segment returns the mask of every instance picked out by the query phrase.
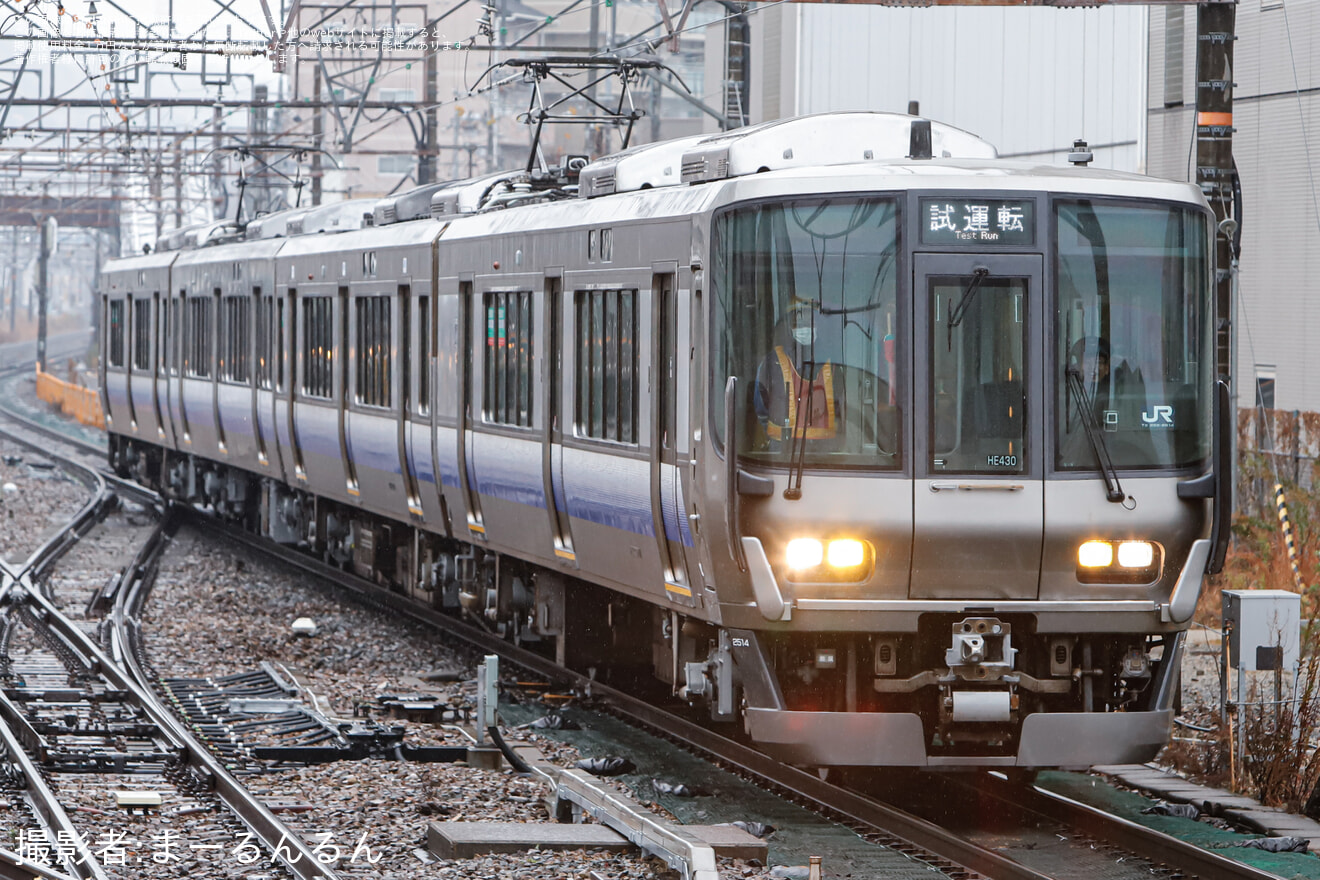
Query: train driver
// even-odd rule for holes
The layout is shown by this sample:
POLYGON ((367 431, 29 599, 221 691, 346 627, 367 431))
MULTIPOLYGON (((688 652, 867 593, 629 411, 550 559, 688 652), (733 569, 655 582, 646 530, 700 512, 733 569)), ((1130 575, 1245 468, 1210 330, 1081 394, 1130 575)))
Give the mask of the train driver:
POLYGON ((1107 340, 1101 337, 1084 337, 1079 339, 1072 345, 1068 360, 1068 367, 1077 369, 1098 418, 1104 423, 1103 413, 1109 408, 1110 347, 1107 340))
POLYGON ((758 365, 753 401, 756 414, 769 439, 773 441, 787 441, 800 438, 810 441, 828 441, 836 439, 842 414, 842 403, 836 383, 835 366, 828 360, 818 361, 816 349, 818 317, 810 302, 800 301, 794 304, 788 314, 777 323, 774 333, 774 347, 758 365))

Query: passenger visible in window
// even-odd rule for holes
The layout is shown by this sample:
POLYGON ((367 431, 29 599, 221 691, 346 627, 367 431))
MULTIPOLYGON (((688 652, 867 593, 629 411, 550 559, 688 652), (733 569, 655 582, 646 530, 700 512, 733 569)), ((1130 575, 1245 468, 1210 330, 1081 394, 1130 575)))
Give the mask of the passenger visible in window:
POLYGON ((770 440, 784 442, 800 438, 809 441, 833 441, 838 435, 843 412, 840 382, 836 383, 836 369, 829 360, 817 361, 816 346, 819 317, 810 303, 801 302, 794 305, 786 317, 779 321, 774 332, 774 346, 758 366, 753 404, 759 421, 770 440))

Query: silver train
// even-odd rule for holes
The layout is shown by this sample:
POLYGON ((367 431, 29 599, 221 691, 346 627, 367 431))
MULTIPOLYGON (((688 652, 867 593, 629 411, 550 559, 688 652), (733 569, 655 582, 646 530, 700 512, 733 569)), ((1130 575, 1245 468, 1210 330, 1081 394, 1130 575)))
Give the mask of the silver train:
POLYGON ((1206 571, 1218 565, 1228 536, 1221 387, 1214 381, 1213 217, 1196 186, 1086 168, 999 161, 989 144, 958 130, 905 116, 840 112, 637 148, 592 162, 430 186, 381 201, 356 201, 173 233, 153 253, 107 263, 101 281, 101 380, 112 465, 182 501, 202 504, 279 542, 300 545, 432 606, 464 610, 510 638, 604 673, 645 670, 719 721, 736 722, 769 754, 806 766, 1067 767, 1151 759, 1170 733, 1183 639, 1206 571))

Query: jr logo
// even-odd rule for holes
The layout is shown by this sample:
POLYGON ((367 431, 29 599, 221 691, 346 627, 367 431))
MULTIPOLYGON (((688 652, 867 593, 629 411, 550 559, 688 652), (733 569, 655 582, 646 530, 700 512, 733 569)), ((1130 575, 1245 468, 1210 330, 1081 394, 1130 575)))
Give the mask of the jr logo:
POLYGON ((1142 420, 1144 424, 1154 427, 1168 427, 1173 425, 1173 407, 1165 405, 1156 405, 1148 408, 1148 410, 1142 413, 1142 420))

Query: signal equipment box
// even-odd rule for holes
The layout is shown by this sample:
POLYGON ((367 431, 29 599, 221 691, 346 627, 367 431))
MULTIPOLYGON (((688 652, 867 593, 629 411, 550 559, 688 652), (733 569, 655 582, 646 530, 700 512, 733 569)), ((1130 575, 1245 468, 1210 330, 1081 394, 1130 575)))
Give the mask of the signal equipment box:
POLYGON ((1300 595, 1280 590, 1224 590, 1222 594, 1222 617, 1225 625, 1233 624, 1229 635, 1229 664, 1231 668, 1251 671, 1260 670, 1291 670, 1297 665, 1300 637, 1300 595))

